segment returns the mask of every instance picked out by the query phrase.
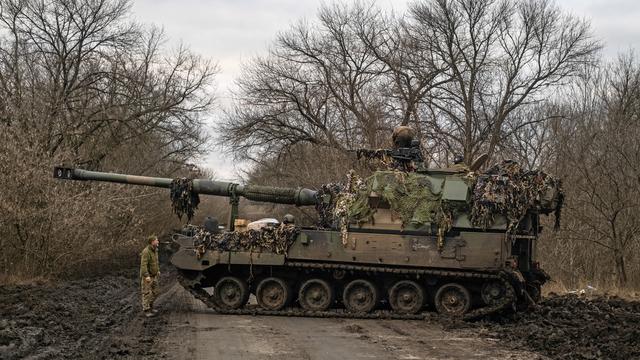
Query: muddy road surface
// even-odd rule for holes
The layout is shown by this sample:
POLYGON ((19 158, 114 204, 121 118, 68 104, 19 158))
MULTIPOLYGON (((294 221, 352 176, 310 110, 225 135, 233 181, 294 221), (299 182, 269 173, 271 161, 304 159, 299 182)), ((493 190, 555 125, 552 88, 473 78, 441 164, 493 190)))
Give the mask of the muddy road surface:
POLYGON ((169 359, 275 359, 315 359, 330 360, 363 359, 379 360, 388 359, 535 359, 541 357, 529 352, 504 349, 497 339, 480 337, 467 329, 444 331, 441 324, 422 321, 388 320, 358 320, 350 319, 219 315, 207 308, 176 284, 162 297, 168 310, 165 315, 168 323, 158 343, 158 350, 169 359))
POLYGON ((138 280, 135 270, 101 277, 55 283, 0 286, 0 359, 286 359, 587 359, 640 359, 640 303, 605 297, 590 299, 574 296, 556 296, 548 298, 534 310, 524 313, 497 316, 472 323, 444 319, 434 315, 426 321, 369 320, 221 315, 208 309, 178 285, 171 271, 164 271, 161 280, 163 294, 157 301, 162 314, 149 320, 140 315, 138 280))

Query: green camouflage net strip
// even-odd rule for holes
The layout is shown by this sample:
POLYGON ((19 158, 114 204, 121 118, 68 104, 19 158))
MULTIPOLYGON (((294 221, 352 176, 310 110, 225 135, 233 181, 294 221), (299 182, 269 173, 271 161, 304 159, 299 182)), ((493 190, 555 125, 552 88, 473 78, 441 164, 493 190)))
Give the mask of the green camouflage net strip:
POLYGON ((276 226, 265 226, 257 230, 251 229, 244 231, 237 231, 225 232, 218 234, 212 234, 201 227, 198 228, 194 236, 194 245, 197 249, 197 253, 201 255, 207 250, 228 251, 240 251, 267 252, 279 254, 285 254, 300 232, 300 229, 291 224, 280 224, 276 226))
POLYGON ((370 194, 375 193, 385 201, 393 212, 399 216, 402 221, 403 227, 410 224, 416 227, 428 224, 436 224, 438 228, 439 239, 438 244, 441 249, 444 243, 444 234, 452 228, 453 220, 458 212, 466 209, 466 203, 460 204, 451 204, 441 199, 440 195, 433 192, 432 185, 427 177, 419 174, 400 171, 380 171, 363 181, 351 170, 347 176, 347 185, 343 190, 331 193, 330 205, 322 208, 325 213, 324 224, 336 223, 340 231, 343 246, 347 246, 349 241, 349 224, 354 223, 359 225, 372 221, 377 208, 372 207, 370 203, 370 194), (332 213, 331 222, 327 221, 329 213, 332 213))
POLYGON ((339 193, 343 191, 344 186, 339 183, 329 183, 321 186, 316 193, 315 197, 316 199, 316 205, 315 207, 318 214, 318 221, 317 226, 320 228, 331 228, 335 220, 334 210, 337 197, 339 193))
POLYGON ((556 227, 559 227, 560 211, 563 204, 563 197, 561 181, 539 170, 527 171, 523 170, 517 162, 510 160, 506 160, 494 166, 478 176, 473 190, 471 218, 473 225, 485 229, 493 225, 495 215, 504 215, 508 222, 507 231, 513 231, 527 212, 532 210, 544 214, 555 212, 556 218, 556 227))
POLYGON ((173 211, 181 221, 183 215, 186 215, 188 222, 190 222, 200 202, 199 195, 193 191, 193 180, 186 178, 177 178, 172 181, 170 187, 170 195, 173 211))
POLYGON ((355 222, 362 223, 371 221, 376 210, 369 205, 369 196, 372 192, 376 194, 389 204, 391 210, 399 216, 403 223, 418 226, 436 222, 438 217, 444 217, 446 212, 442 205, 441 196, 433 192, 432 185, 426 176, 418 174, 399 171, 380 171, 368 178, 357 194, 356 198, 351 204, 348 215, 355 222))
POLYGON ((525 171, 515 161, 505 161, 480 174, 470 173, 462 179, 474 190, 470 202, 443 200, 439 189, 435 191, 428 177, 421 173, 398 171, 378 171, 364 180, 358 178, 352 170, 347 176, 347 187, 337 184, 326 184, 318 193, 320 221, 318 226, 322 228, 339 227, 344 245, 348 242, 348 225, 354 223, 359 225, 372 221, 377 209, 370 201, 370 195, 374 193, 388 204, 392 212, 401 219, 403 228, 410 225, 416 228, 435 223, 440 237, 452 228, 454 221, 459 214, 468 213, 473 226, 484 229, 490 228, 494 224, 495 216, 504 216, 508 223, 508 231, 513 231, 528 211, 545 214, 556 212, 556 227, 559 226, 560 212, 563 202, 561 181, 541 171, 525 171))

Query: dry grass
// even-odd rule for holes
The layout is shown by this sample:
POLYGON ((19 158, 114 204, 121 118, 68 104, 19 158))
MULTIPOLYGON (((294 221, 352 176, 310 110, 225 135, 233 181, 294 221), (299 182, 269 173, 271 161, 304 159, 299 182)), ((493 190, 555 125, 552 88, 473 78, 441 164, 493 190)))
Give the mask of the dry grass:
POLYGON ((640 290, 631 288, 624 288, 611 284, 603 286, 590 284, 585 281, 581 282, 580 286, 573 288, 569 288, 561 281, 551 281, 544 285, 542 290, 543 296, 547 296, 551 294, 558 294, 563 295, 572 293, 581 295, 592 296, 618 297, 630 300, 640 301, 640 290))

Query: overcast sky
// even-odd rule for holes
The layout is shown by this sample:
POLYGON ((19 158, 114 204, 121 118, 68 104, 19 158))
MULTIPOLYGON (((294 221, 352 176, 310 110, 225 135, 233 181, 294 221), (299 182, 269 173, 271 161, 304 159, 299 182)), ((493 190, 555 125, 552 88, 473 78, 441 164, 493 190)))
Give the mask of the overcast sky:
MULTIPOLYGON (((220 108, 229 102, 229 91, 232 87, 234 79, 239 75, 241 63, 256 55, 264 54, 278 32, 287 29, 289 25, 305 18, 313 18, 319 6, 329 1, 311 0, 133 0, 133 10, 135 18, 142 23, 153 24, 163 27, 168 38, 170 46, 182 42, 198 53, 218 63, 220 72, 216 79, 217 88, 216 92, 217 104, 220 108)), ((606 44, 605 53, 609 56, 614 56, 618 51, 633 48, 640 49, 640 0, 563 0, 557 2, 563 9, 578 16, 590 19, 595 32, 606 44)), ((227 156, 213 152, 202 160, 202 165, 211 167, 220 179, 232 180, 236 178, 234 166, 227 156)), ((377 5, 400 12, 406 11, 408 1, 398 0, 379 0, 377 5)), ((218 109, 212 113, 210 123, 215 122, 220 113, 218 109)))

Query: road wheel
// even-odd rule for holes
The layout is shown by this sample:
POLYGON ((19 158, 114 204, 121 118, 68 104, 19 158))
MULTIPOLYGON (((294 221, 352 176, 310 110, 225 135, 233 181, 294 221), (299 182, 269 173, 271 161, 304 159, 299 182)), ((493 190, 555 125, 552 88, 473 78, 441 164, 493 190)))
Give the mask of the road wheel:
POLYGON ((434 300, 435 305, 437 310, 440 314, 454 316, 458 316, 462 315, 468 311, 471 305, 471 297, 469 291, 462 285, 455 283, 449 283, 440 287, 436 293, 434 300))
POLYGON ((302 284, 298 294, 300 306, 304 309, 312 311, 322 311, 328 309, 333 303, 335 294, 332 286, 326 281, 322 279, 309 279, 302 284))
POLYGON ((250 294, 249 292, 247 283, 243 280, 237 277, 230 276, 221 278, 216 284, 214 288, 214 299, 219 306, 228 309, 238 309, 243 307, 247 303, 250 294))
POLYGON ((281 310, 288 304, 291 297, 291 291, 285 281, 279 278, 273 277, 262 279, 259 283, 256 290, 256 298, 260 307, 267 310, 281 310))
POLYGON ((366 313, 374 309, 378 302, 378 292, 376 286, 370 281, 362 279, 358 279, 350 282, 345 288, 343 294, 343 301, 344 305, 349 312, 358 313, 366 313))
POLYGON ((490 281, 483 284, 481 290, 481 297, 484 303, 490 306, 495 305, 502 301, 506 295, 506 291, 505 287, 503 283, 499 281, 490 281))
POLYGON ((421 285, 414 281, 408 280, 403 280, 395 283, 389 291, 389 302, 392 309, 396 312, 406 314, 414 314, 419 312, 422 308, 426 298, 424 289, 421 285))

